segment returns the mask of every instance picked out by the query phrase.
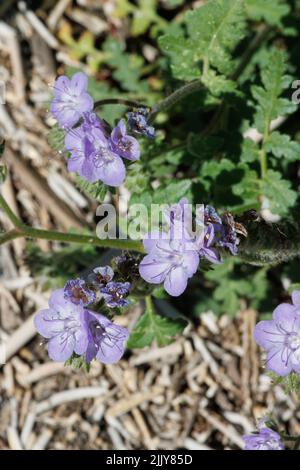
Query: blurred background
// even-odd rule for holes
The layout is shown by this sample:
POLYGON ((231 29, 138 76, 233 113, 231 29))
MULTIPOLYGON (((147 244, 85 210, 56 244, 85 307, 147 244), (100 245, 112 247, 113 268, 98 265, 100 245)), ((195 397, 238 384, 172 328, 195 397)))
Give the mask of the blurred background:
MULTIPOLYGON (((18 239, 0 247, 0 340, 7 345, 8 360, 0 369, 0 449, 238 449, 243 447, 242 435, 255 429, 256 420, 271 411, 289 434, 300 434, 299 398, 286 394, 280 385, 272 386, 270 378, 261 367, 260 355, 252 336, 253 329, 261 313, 265 319, 279 302, 287 297, 284 283, 297 282, 299 262, 275 269, 244 267, 238 260, 230 259, 216 270, 205 272, 194 279, 185 295, 173 303, 157 292, 157 307, 163 311, 173 311, 189 318, 189 324, 176 341, 160 349, 155 346, 128 351, 118 364, 109 366, 94 362, 89 373, 49 361, 45 347, 33 328, 32 319, 35 312, 46 305, 51 289, 59 287, 68 279, 84 273, 88 268, 105 262, 113 254, 94 247, 68 246, 41 240, 34 243, 18 239)), ((1 189, 3 195, 17 214, 30 226, 66 231, 95 230, 97 205, 104 200, 117 203, 117 197, 102 186, 91 188, 67 173, 61 137, 49 112, 53 84, 56 76, 82 70, 90 75, 90 92, 95 100, 107 98, 128 98, 150 106, 178 87, 178 81, 172 75, 167 57, 160 50, 157 37, 166 33, 175 33, 186 9, 202 5, 204 1, 160 0, 48 0, 22 2, 2 0, 0 6, 0 83, 5 95, 0 106, 0 134, 6 140, 5 159, 9 173, 1 189)), ((120 196, 126 201, 135 193, 135 200, 144 197, 149 182, 182 178, 183 167, 179 167, 186 154, 177 144, 176 128, 186 119, 180 130, 183 134, 206 122, 206 116, 199 113, 191 99, 172 121, 161 115, 156 125, 160 128, 158 141, 143 143, 144 159, 129 170, 125 186, 120 188, 120 196), (175 147, 166 153, 171 139, 175 147), (165 142, 166 134, 175 133, 165 142)), ((120 320, 131 330, 143 309, 143 304, 137 301, 120 320)), ((111 125, 127 111, 123 105, 103 107, 101 114, 111 125)), ((219 184, 218 199, 222 201, 231 179, 219 184)), ((12 225, 0 211, 0 227, 8 231, 12 225)), ((194 150, 188 155, 192 165, 196 155, 194 150)), ((174 187, 174 194, 180 198, 180 188, 174 187)), ((209 113, 211 104, 202 100, 209 113)))

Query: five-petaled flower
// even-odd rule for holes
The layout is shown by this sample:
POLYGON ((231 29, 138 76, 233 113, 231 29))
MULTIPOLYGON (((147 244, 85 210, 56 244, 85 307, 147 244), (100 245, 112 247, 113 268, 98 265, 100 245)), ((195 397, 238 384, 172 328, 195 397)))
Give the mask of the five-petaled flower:
POLYGON ((100 127, 97 121, 93 122, 84 121, 82 125, 69 131, 66 135, 65 140, 65 147, 72 154, 68 161, 68 171, 77 173, 82 177, 91 183, 93 183, 99 180, 108 185, 115 187, 121 185, 125 178, 125 167, 121 157, 113 150, 109 139, 100 127))
POLYGON ((154 284, 164 283, 165 290, 172 296, 178 296, 182 294, 186 288, 188 279, 194 275, 197 270, 199 263, 199 255, 196 250, 188 248, 189 241, 171 238, 170 235, 167 239, 158 237, 157 233, 150 233, 148 237, 144 239, 144 248, 148 254, 143 259, 139 267, 139 271, 142 278, 147 282, 154 284))
POLYGON ((57 120, 61 128, 70 128, 76 124, 85 112, 89 112, 92 111, 94 103, 92 97, 87 93, 88 79, 87 75, 81 72, 77 72, 71 79, 65 76, 58 77, 54 86, 54 97, 51 105, 50 110, 53 115, 57 120))
POLYGON ((50 358, 55 361, 62 362, 67 360, 75 353, 80 356, 84 356, 85 360, 89 363, 94 357, 105 363, 113 363, 118 361, 123 355, 125 348, 125 343, 128 338, 129 334, 126 329, 114 323, 106 317, 102 315, 86 309, 82 305, 76 304, 65 298, 64 289, 58 289, 52 293, 49 302, 49 309, 42 310, 36 314, 34 321, 36 329, 42 336, 48 340, 48 353, 50 358))
POLYGON ((112 131, 111 136, 111 146, 115 153, 126 159, 134 161, 140 159, 140 147, 138 141, 133 137, 127 134, 125 122, 122 118, 112 131))
POLYGON ((259 322, 255 327, 254 336, 255 340, 262 348, 266 350, 267 355, 266 360, 266 368, 276 373, 280 376, 285 376, 291 373, 292 371, 300 373, 300 291, 294 291, 292 295, 293 305, 285 303, 279 305, 273 312, 273 319, 259 322))
POLYGON ((35 317, 34 321, 36 329, 43 337, 48 339, 48 354, 51 359, 59 362, 68 360, 74 352, 79 355, 84 354, 87 348, 88 340, 88 336, 85 324, 85 311, 83 306, 75 304, 65 298, 64 293, 64 289, 58 289, 53 292, 49 301, 49 309, 39 311, 35 317))

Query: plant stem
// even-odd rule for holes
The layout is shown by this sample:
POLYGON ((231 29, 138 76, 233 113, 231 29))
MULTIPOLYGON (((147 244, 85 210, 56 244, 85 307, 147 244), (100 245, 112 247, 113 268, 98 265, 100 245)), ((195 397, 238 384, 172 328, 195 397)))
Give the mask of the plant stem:
POLYGON ((151 295, 148 296, 147 295, 145 299, 146 305, 147 310, 151 316, 154 312, 154 309, 151 295))
POLYGON ((3 244, 14 239, 22 237, 36 239, 43 239, 51 241, 58 241, 68 243, 88 244, 105 248, 112 248, 133 251, 144 253, 142 242, 134 240, 110 239, 100 239, 91 235, 87 235, 54 231, 49 231, 41 229, 36 229, 23 224, 10 208, 0 193, 0 206, 4 211, 16 228, 0 235, 0 244, 3 244))
POLYGON ((22 229, 24 225, 23 223, 11 209, 1 194, 0 195, 0 206, 6 214, 15 227, 22 229))
POLYGON ((119 98, 108 98, 110 99, 105 99, 97 101, 94 104, 94 109, 96 109, 101 106, 114 104, 119 105, 123 105, 128 107, 139 108, 146 108, 148 107, 144 105, 135 101, 119 98))
POLYGON ((170 95, 153 107, 149 115, 148 119, 148 123, 151 124, 159 112, 166 111, 172 107, 180 101, 189 95, 194 93, 204 88, 201 80, 197 79, 183 86, 176 90, 170 95))
POLYGON ((260 151, 260 162, 261 174, 261 178, 264 179, 266 177, 267 173, 267 158, 266 151, 264 145, 264 143, 262 143, 262 147, 260 151))

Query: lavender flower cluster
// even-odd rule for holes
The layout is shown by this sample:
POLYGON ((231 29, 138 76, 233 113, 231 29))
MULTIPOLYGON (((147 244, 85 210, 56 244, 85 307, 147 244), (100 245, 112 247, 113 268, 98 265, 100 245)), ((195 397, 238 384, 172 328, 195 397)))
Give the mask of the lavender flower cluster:
MULTIPOLYGON (((101 181, 105 184, 116 187, 122 184, 126 175, 126 170, 123 160, 137 161, 140 157, 140 149, 139 142, 132 136, 128 134, 124 118, 112 130, 93 112, 94 104, 92 97, 87 93, 88 78, 84 73, 78 72, 70 79, 65 76, 60 76, 56 81, 54 87, 54 96, 50 110, 61 128, 66 131, 65 140, 65 146, 70 155, 68 162, 68 171, 77 173, 84 179, 91 183, 101 181)), ((139 108, 137 111, 128 113, 128 123, 133 132, 152 138, 156 135, 154 128, 147 124, 147 111, 139 108)))
POLYGON ((194 221, 192 211, 187 199, 183 198, 179 203, 174 205, 164 213, 168 229, 167 233, 156 231, 149 233, 144 240, 144 247, 147 254, 143 259, 139 267, 140 276, 147 282, 153 284, 164 283, 165 290, 172 296, 179 296, 185 291, 188 281, 197 271, 201 258, 205 258, 212 263, 222 263, 221 256, 219 249, 228 249, 234 256, 238 251, 239 239, 232 216, 226 212, 221 218, 212 206, 204 207, 204 214, 197 214, 194 221), (193 225, 201 225, 203 229, 197 232, 192 230, 193 225))
POLYGON ((266 350, 266 368, 274 372, 280 376, 285 376, 293 372, 300 373, 300 291, 294 291, 292 294, 292 304, 284 303, 277 306, 273 313, 272 320, 267 320, 259 322, 255 327, 254 336, 255 340, 262 348, 266 350))
POLYGON ((35 317, 34 322, 37 330, 47 341, 49 357, 54 361, 63 362, 67 360, 74 354, 84 357, 87 364, 95 358, 107 364, 115 363, 124 355, 125 343, 129 335, 126 329, 114 323, 105 316, 91 310, 87 307, 96 301, 98 291, 107 308, 124 307, 129 303, 126 298, 131 286, 129 282, 118 282, 112 281, 114 273, 110 266, 94 268, 87 284, 83 279, 70 280, 66 283, 65 287, 54 291, 49 299, 49 308, 38 312, 35 317))

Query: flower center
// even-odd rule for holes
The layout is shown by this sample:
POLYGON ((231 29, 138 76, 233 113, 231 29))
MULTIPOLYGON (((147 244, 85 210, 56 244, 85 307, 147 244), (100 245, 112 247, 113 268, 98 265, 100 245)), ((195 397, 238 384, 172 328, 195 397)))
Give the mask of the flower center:
POLYGON ((293 349, 291 350, 298 350, 296 349, 300 348, 300 333, 296 333, 294 332, 289 335, 287 340, 289 348, 293 349))
POLYGON ((99 168, 100 167, 112 161, 113 161, 114 157, 110 151, 110 150, 105 147, 100 147, 94 151, 92 155, 93 160, 95 167, 99 168))

